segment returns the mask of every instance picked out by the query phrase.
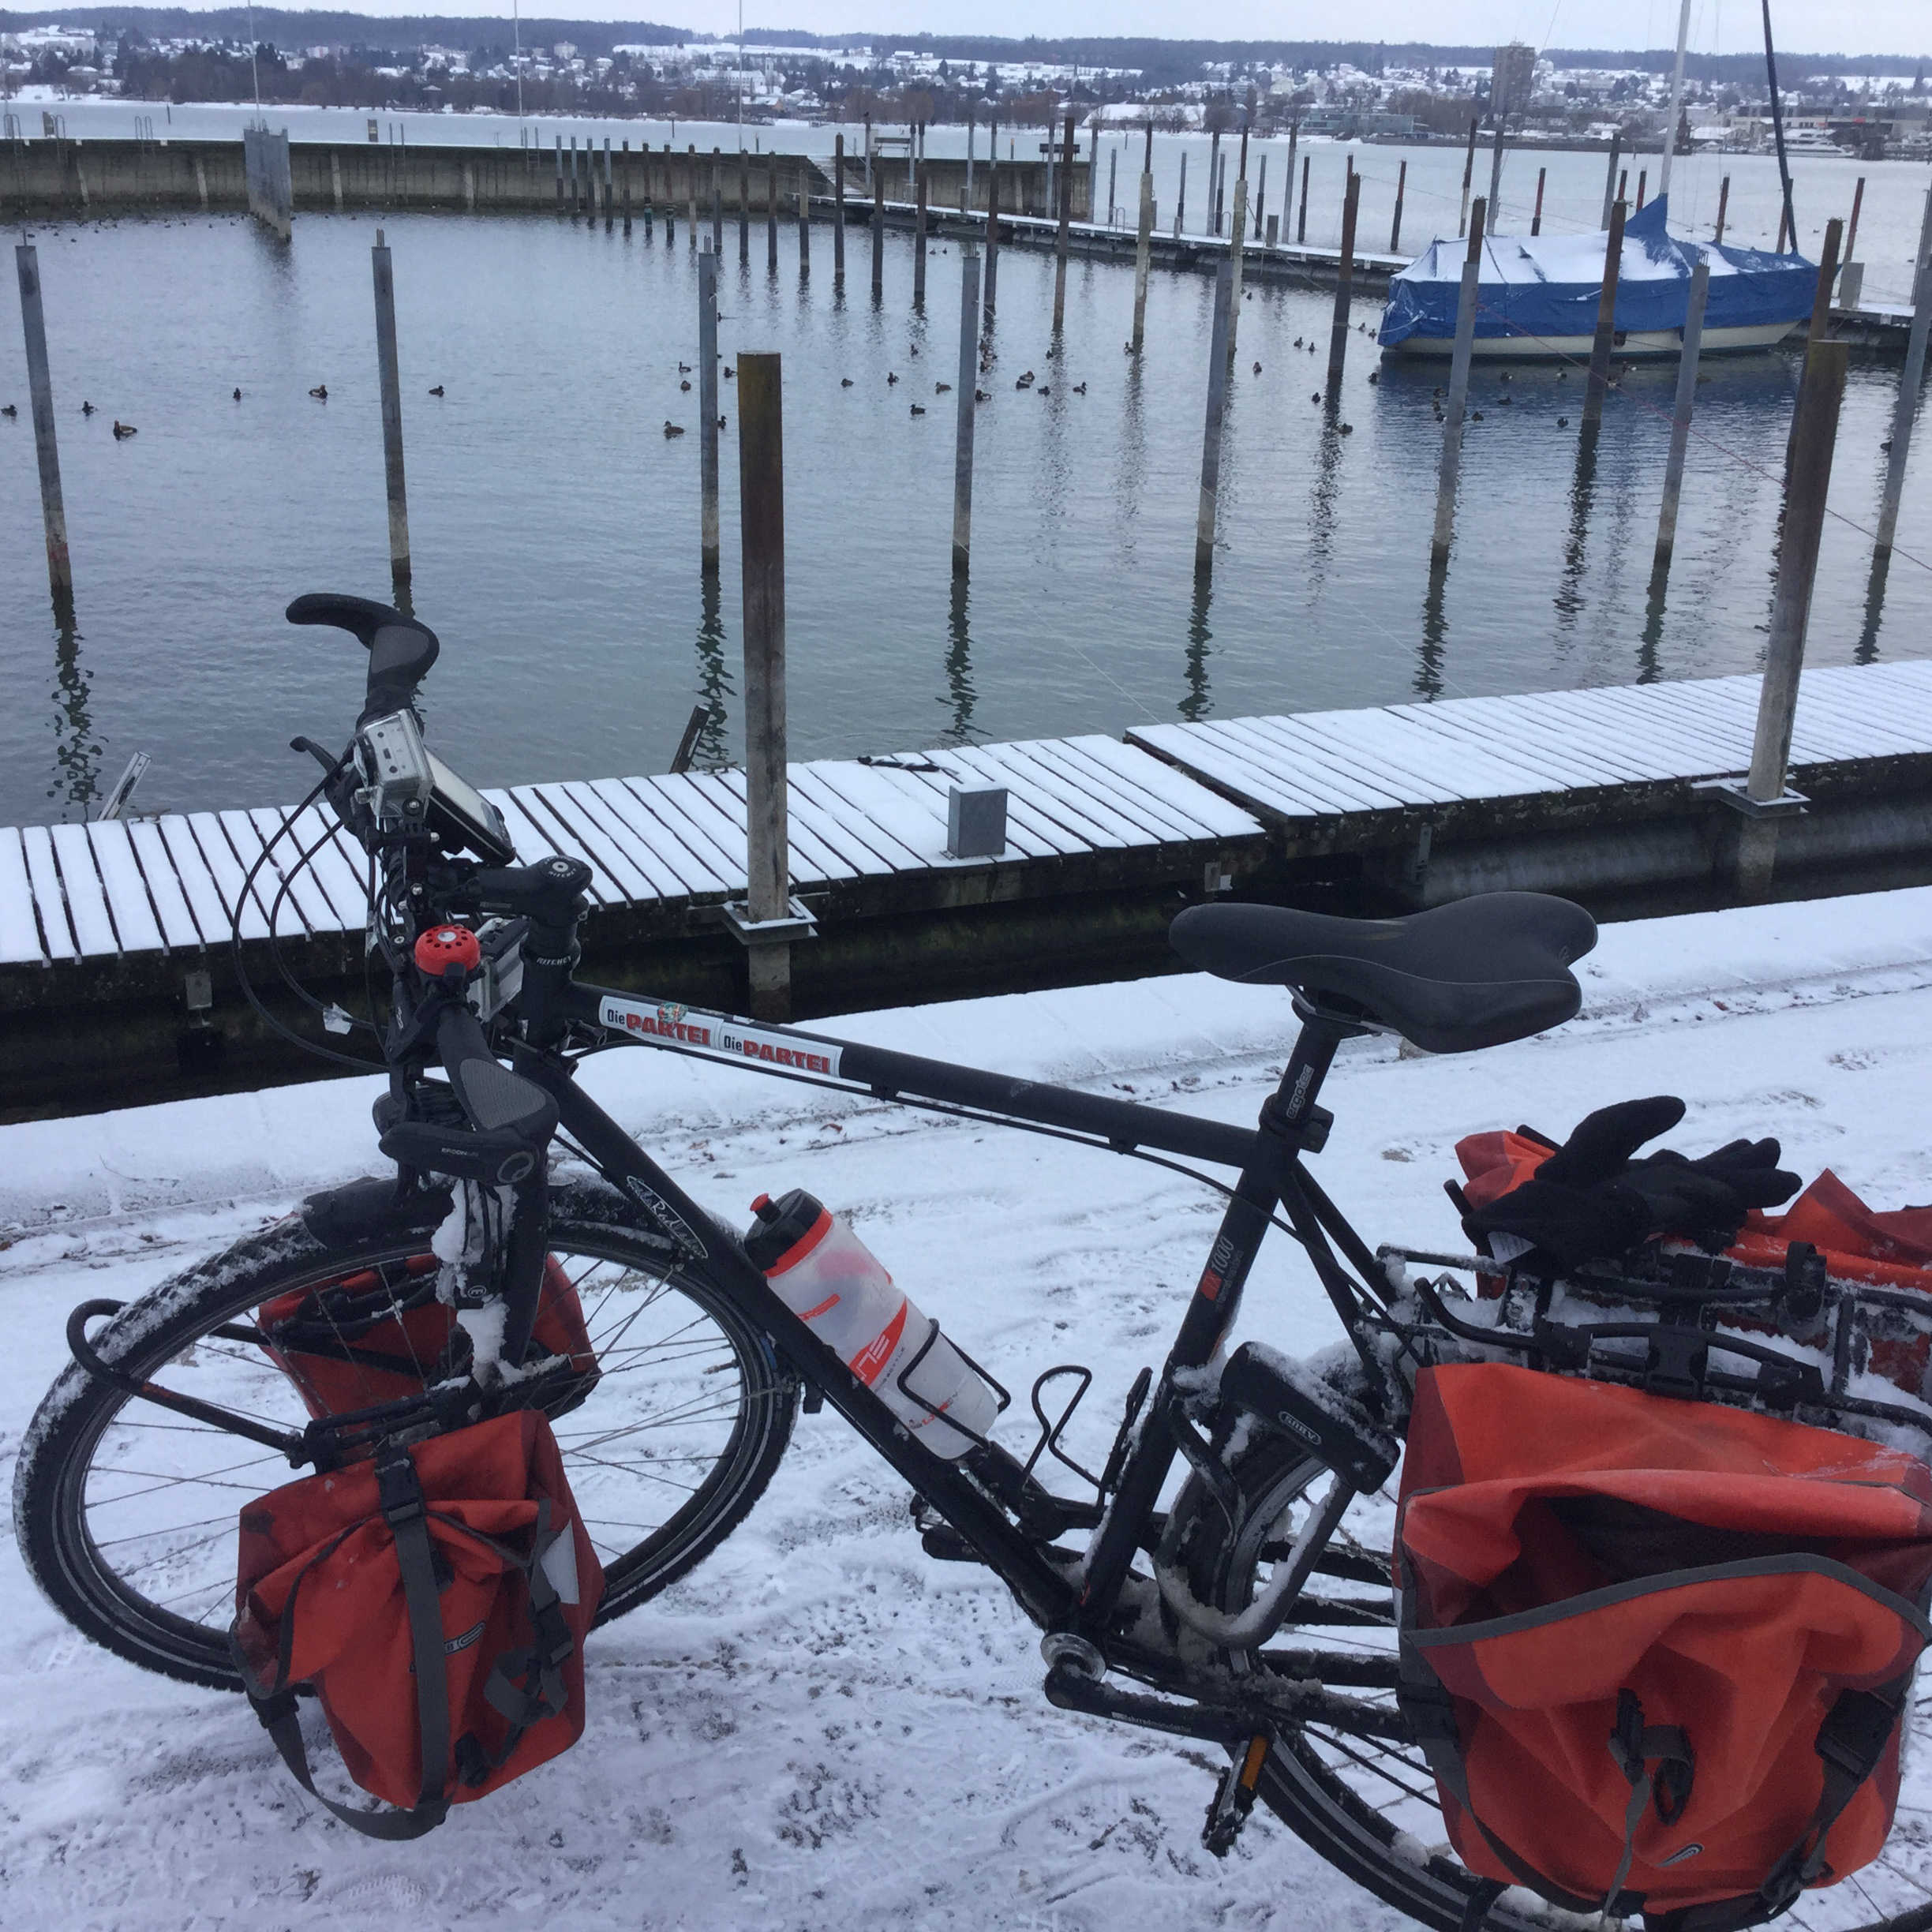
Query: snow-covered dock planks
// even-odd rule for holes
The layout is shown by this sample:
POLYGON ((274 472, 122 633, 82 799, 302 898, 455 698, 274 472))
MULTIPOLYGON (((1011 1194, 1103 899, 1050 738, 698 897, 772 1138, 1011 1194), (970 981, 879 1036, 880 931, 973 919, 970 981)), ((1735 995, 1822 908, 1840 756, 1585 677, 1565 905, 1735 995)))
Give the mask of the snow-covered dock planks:
MULTIPOLYGON (((789 768, 792 887, 805 898, 838 887, 889 888, 934 874, 987 874, 1048 861, 1079 873, 1083 862, 1129 856, 1166 861, 1179 877, 1199 877, 1205 860, 1266 843, 1257 818, 1148 753, 1101 735, 938 751, 871 761, 814 761, 789 768), (999 862, 945 856, 949 788, 958 784, 1003 784, 1009 791, 1008 852, 999 862)), ((303 939, 361 932, 366 912, 365 856, 321 809, 311 807, 279 839, 284 814, 269 809, 168 814, 153 821, 0 829, 0 967, 45 966, 147 953, 196 953, 229 944, 238 911, 242 938, 303 939), (242 882, 267 844, 269 855, 243 904, 242 882)), ((746 892, 746 803, 742 773, 723 772, 542 783, 491 792, 525 860, 559 853, 590 865, 595 910, 715 905, 746 892)))
MULTIPOLYGON (((1742 676, 1403 704, 1383 708, 1134 727, 1127 739, 1256 813, 1294 850, 1351 828, 1371 841, 1388 815, 1468 811, 1522 821, 1526 808, 1555 817, 1558 796, 1582 800, 1639 788, 1683 787, 1743 772, 1750 761, 1761 680, 1742 676)), ((1932 756, 1932 661, 1812 669, 1803 673, 1790 756, 1796 789, 1874 760, 1932 756)))

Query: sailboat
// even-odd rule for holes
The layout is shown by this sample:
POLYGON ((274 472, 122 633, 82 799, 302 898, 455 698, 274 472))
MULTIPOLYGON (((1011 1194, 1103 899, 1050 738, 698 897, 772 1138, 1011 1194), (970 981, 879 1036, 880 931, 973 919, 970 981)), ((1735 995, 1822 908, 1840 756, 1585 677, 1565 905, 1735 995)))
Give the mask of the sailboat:
MULTIPOLYGON (((1681 350, 1692 269, 1700 258, 1709 264, 1710 276, 1702 339, 1702 353, 1764 350, 1773 346, 1809 319, 1818 288, 1818 267, 1800 255, 1682 239, 1668 234, 1668 197, 1661 193, 1626 223, 1615 307, 1616 353, 1623 359, 1675 358, 1681 350)), ((1485 237, 1473 351, 1477 358, 1587 358, 1591 350, 1602 289, 1608 235, 1602 231, 1573 236, 1485 237)), ((1393 279, 1378 339, 1385 351, 1448 357, 1453 350, 1466 242, 1438 240, 1393 279)))
MULTIPOLYGON (((1669 178, 1680 113, 1690 0, 1683 2, 1657 197, 1624 225, 1615 305, 1615 350, 1623 358, 1668 359, 1681 354, 1693 268, 1700 259, 1709 264, 1710 280, 1701 346, 1704 353, 1766 350, 1809 319, 1818 293, 1819 267, 1795 250, 1789 254, 1679 238, 1668 233, 1669 178)), ((1608 233, 1568 236, 1485 235, 1482 246, 1472 354, 1480 358, 1546 359, 1587 358, 1592 348, 1603 288, 1608 233)), ((1447 357, 1453 354, 1466 242, 1439 239, 1393 278, 1378 339, 1385 353, 1447 357)), ((1767 66, 1788 233, 1795 234, 1771 37, 1769 0, 1763 0, 1767 66)))

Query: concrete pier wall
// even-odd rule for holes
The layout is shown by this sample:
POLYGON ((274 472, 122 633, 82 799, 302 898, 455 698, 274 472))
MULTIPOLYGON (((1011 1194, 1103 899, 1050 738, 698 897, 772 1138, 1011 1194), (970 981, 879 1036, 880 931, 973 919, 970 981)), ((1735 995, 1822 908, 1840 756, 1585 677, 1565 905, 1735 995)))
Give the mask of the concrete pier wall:
MULTIPOLYGON (((556 148, 355 142, 290 143, 290 181, 294 211, 356 210, 543 212, 573 208, 586 152, 594 158, 596 188, 602 192, 604 150, 580 148, 575 183, 569 147, 563 148, 563 200, 559 201, 556 148)), ((0 144, 0 214, 9 219, 69 219, 148 209, 246 209, 249 196, 240 140, 80 140, 38 138, 0 144)), ((741 159, 736 152, 623 148, 612 143, 613 212, 621 212, 627 182, 637 212, 646 200, 684 209, 695 195, 704 211, 710 207, 714 180, 724 208, 737 212, 741 159)), ((747 156, 749 208, 762 215, 773 164, 777 163, 780 212, 792 213, 800 167, 815 197, 833 192, 830 158, 777 152, 747 156)), ((1002 213, 1048 216, 1045 162, 1001 162, 1002 213)), ((964 160, 928 160, 928 199, 934 209, 957 211, 966 174, 964 160)), ((874 167, 889 201, 911 202, 914 193, 904 156, 874 156, 874 167)), ((845 171, 848 220, 871 200, 861 159, 848 156, 845 171)), ((1073 219, 1087 220, 1091 202, 1088 163, 1073 167, 1073 219)), ((990 178, 983 159, 974 169, 973 206, 985 210, 990 178)))

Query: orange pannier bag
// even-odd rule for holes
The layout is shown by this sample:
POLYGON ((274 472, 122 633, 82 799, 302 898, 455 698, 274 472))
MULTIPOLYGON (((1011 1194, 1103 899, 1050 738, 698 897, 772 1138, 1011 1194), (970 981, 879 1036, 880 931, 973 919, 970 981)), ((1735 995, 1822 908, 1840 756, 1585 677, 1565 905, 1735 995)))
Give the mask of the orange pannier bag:
MULTIPOLYGON (((447 1357, 460 1311, 436 1299, 434 1279, 442 1264, 428 1252, 402 1264, 402 1281, 392 1286, 373 1268, 317 1287, 290 1291, 262 1305, 256 1318, 263 1346, 293 1383, 312 1417, 318 1420, 421 1395, 429 1384, 466 1370, 447 1357)), ((531 1338, 534 1348, 568 1361, 577 1380, 572 1399, 581 1402, 598 1380, 596 1359, 576 1290, 556 1256, 547 1257, 531 1338)))
POLYGON ((583 1640, 601 1599, 604 1574, 569 1489, 555 1440, 542 1413, 524 1409, 407 1446, 385 1440, 373 1458, 284 1486, 242 1509, 232 1651, 257 1713, 298 1781, 343 1822, 373 1837, 414 1838, 441 1822, 451 1804, 480 1798, 570 1747, 584 1727, 583 1640), (399 1810, 373 1813, 338 1804, 316 1792, 296 1715, 295 1688, 312 1685, 349 1773, 359 1786, 399 1810))
POLYGON ((1435 1774, 1451 1843, 1471 1871, 1501 1883, 1523 1883, 1569 1910, 1644 1914, 1679 1932, 1725 1932, 1775 1916, 1807 1888, 1836 1883, 1876 1857, 1890 1829, 1898 1791, 1900 1719, 1919 1653, 1932 1637, 1932 1467, 1912 1455, 1780 1418, 1502 1364, 1425 1368, 1418 1375, 1402 1480, 1395 1551, 1403 1708, 1435 1774))

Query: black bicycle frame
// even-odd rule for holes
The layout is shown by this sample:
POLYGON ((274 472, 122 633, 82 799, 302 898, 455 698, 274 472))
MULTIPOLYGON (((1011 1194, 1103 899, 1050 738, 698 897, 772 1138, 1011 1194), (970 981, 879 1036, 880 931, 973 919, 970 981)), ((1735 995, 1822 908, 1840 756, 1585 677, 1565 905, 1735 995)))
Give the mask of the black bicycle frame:
POLYGON ((975 1551, 1046 1631, 1074 1631, 1103 1646, 1110 1619, 1178 1448, 1171 1406, 1177 1372, 1206 1365, 1235 1320, 1244 1282, 1277 1207, 1284 1209, 1342 1319, 1353 1327, 1359 1298, 1324 1237, 1332 1235, 1358 1271, 1373 1260, 1303 1168, 1299 1155, 1320 1145, 1328 1121, 1314 1103, 1338 1044, 1360 1027, 1309 1008, 1278 1091, 1264 1107, 1259 1130, 1243 1129, 1149 1107, 571 982, 551 1014, 617 1039, 814 1080, 884 1099, 924 1100, 1002 1122, 1043 1125, 1116 1152, 1146 1148, 1238 1169, 1239 1178, 1147 1413, 1081 1564, 1050 1560, 1050 1544, 1011 1522, 1003 1507, 964 1469, 918 1442, 886 1404, 786 1306, 740 1246, 573 1082, 571 1062, 535 1046, 516 1046, 515 1065, 557 1099, 561 1131, 576 1140, 606 1179, 637 1202, 683 1251, 687 1265, 773 1339, 787 1360, 975 1551))

